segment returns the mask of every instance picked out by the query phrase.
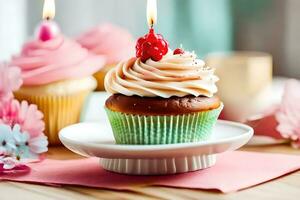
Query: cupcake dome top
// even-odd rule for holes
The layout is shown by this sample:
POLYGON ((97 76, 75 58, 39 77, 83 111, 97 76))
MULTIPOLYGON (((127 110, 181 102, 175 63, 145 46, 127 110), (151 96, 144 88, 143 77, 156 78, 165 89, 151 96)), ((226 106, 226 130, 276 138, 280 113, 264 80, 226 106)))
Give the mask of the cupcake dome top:
POLYGON ((122 60, 126 59, 129 57, 133 57, 135 52, 134 50, 135 44, 134 40, 131 34, 126 30, 117 26, 107 23, 95 27, 84 33, 76 39, 82 46, 86 48, 90 51, 96 54, 101 55, 105 55, 107 60, 107 64, 112 64, 117 63, 122 60))
POLYGON ((169 53, 163 56, 161 60, 157 61, 150 59, 142 63, 141 58, 133 58, 120 63, 105 76, 105 90, 113 94, 122 94, 127 96, 131 96, 135 95, 143 97, 157 97, 168 98, 172 96, 182 97, 188 95, 212 97, 217 91, 216 82, 218 81, 218 77, 214 75, 214 69, 207 67, 203 61, 197 58, 195 54, 190 52, 184 52, 180 54, 173 54, 169 49, 169 53))
POLYGON ((59 34, 51 40, 43 41, 37 39, 29 42, 25 43, 20 54, 12 57, 10 64, 20 67, 22 72, 22 77, 24 81, 24 85, 41 85, 63 80, 80 78, 94 74, 97 71, 105 64, 105 57, 94 55, 90 53, 78 43, 59 34))

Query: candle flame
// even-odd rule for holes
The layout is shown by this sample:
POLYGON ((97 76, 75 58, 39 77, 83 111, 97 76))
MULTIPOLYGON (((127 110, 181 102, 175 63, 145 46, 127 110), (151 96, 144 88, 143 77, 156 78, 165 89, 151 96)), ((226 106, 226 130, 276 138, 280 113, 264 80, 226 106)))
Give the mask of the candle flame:
POLYGON ((152 28, 155 23, 156 25, 157 17, 157 1, 155 0, 147 0, 147 19, 149 27, 152 28))
POLYGON ((44 0, 43 13, 43 19, 48 19, 46 20, 53 19, 55 15, 55 1, 53 0, 44 0))

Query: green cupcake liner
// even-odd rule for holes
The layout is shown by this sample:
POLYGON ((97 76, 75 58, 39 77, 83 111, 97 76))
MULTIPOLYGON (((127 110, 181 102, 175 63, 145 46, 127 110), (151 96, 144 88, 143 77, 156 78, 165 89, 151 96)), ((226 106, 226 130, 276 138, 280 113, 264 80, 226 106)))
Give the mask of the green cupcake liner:
POLYGON ((219 108, 208 111, 182 115, 167 115, 159 116, 139 115, 127 114, 113 111, 105 107, 114 135, 117 144, 169 144, 202 141, 209 139, 213 128, 222 109, 223 105, 222 104, 219 108))

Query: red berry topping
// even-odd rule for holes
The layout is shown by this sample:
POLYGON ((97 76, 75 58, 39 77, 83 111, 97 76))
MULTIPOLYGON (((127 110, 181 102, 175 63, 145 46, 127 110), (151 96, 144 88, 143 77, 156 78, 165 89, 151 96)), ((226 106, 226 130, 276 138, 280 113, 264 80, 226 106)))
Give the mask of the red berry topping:
POLYGON ((174 50, 173 55, 180 54, 184 54, 184 50, 180 48, 178 48, 174 50))
POLYGON ((168 44, 166 40, 165 41, 161 34, 155 34, 153 29, 150 29, 149 33, 145 35, 137 40, 136 49, 136 57, 141 58, 141 61, 144 62, 150 58, 155 61, 157 61, 161 60, 164 55, 167 54, 168 50, 168 44))

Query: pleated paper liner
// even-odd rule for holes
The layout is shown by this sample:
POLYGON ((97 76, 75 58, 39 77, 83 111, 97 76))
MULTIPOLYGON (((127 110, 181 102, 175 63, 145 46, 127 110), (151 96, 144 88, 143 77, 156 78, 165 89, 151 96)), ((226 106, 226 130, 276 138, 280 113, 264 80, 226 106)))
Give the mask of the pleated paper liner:
POLYGON ((212 129, 215 124, 220 113, 223 108, 223 104, 218 108, 212 110, 183 115, 159 116, 153 116, 139 115, 127 114, 113 111, 105 107, 114 135, 117 144, 169 144, 202 141, 209 139, 212 132, 212 129))
POLYGON ((83 90, 85 91, 80 91, 76 93, 68 95, 50 95, 40 96, 21 93, 16 92, 15 97, 19 100, 27 100, 29 103, 37 105, 39 110, 44 114, 45 128, 45 133, 48 138, 49 143, 52 145, 56 145, 61 144, 58 135, 59 131, 66 126, 79 122, 80 117, 80 113, 86 97, 88 96, 91 91, 89 90, 83 90))

